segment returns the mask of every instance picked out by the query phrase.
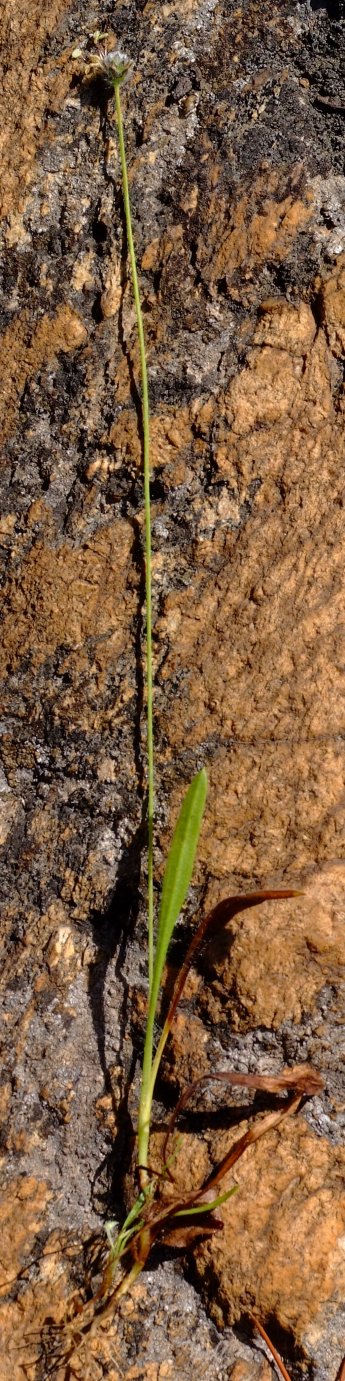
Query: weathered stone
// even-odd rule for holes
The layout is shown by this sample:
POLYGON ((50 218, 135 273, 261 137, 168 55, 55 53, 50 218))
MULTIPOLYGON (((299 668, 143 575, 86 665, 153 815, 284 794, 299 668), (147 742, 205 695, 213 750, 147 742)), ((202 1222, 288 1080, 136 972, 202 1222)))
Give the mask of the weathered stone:
MULTIPOLYGON (((60 1330, 71 1293, 92 1281, 82 1260, 83 1245, 106 1216, 122 1216, 120 1177, 131 1164, 137 1093, 134 1058, 147 1010, 144 901, 140 880, 144 803, 142 476, 138 418, 139 356, 122 216, 119 161, 112 108, 99 84, 83 84, 83 63, 70 55, 97 26, 133 58, 134 76, 123 89, 124 119, 149 364, 152 421, 157 847, 159 873, 185 782, 204 760, 211 782, 192 902, 208 906, 231 892, 267 886, 303 889, 302 898, 244 913, 192 973, 164 1067, 162 1098, 218 1066, 274 1073, 286 1062, 313 1061, 325 1076, 325 1093, 286 1127, 247 1152, 237 1170, 240 1192, 224 1206, 225 1230, 197 1250, 196 1276, 223 1335, 206 1320, 200 1301, 167 1261, 138 1284, 114 1321, 70 1361, 70 1375, 189 1379, 193 1371, 206 1378, 265 1381, 272 1372, 259 1343, 240 1343, 229 1325, 240 1318, 248 1340, 248 1309, 271 1325, 296 1381, 313 1369, 313 1381, 334 1381, 345 1347, 341 1303, 344 1228, 342 1131, 344 1125, 342 884, 344 775, 342 686, 343 556, 345 183, 343 169, 342 6, 271 0, 149 0, 93 10, 89 4, 4 4, 0 163, 4 278, 0 407, 2 426, 1 537, 3 562, 1 841, 4 853, 2 921, 3 965, 2 1199, 3 1370, 14 1381, 54 1367, 58 1381, 66 1376, 47 1319, 60 1330)), ((178 1173, 202 1176, 234 1135, 200 1116, 205 1090, 198 1099, 199 1127, 187 1130, 178 1173)))

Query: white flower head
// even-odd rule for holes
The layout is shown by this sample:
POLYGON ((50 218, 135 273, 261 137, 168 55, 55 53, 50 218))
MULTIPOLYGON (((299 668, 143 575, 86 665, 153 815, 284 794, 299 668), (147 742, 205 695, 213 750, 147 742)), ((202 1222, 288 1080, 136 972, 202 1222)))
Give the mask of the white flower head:
MULTIPOLYGON (((102 34, 97 30, 92 36, 93 41, 97 51, 88 58, 87 65, 87 76, 102 76, 107 82, 112 85, 117 82, 122 83, 129 75, 132 65, 131 61, 127 54, 123 51, 118 49, 108 49, 105 42, 108 36, 107 34, 102 34)), ((81 56, 81 49, 75 49, 72 56, 76 58, 81 56)))
POLYGON ((112 82, 125 80, 128 76, 131 65, 130 58, 121 50, 113 49, 109 51, 100 48, 95 61, 99 60, 103 75, 112 82))

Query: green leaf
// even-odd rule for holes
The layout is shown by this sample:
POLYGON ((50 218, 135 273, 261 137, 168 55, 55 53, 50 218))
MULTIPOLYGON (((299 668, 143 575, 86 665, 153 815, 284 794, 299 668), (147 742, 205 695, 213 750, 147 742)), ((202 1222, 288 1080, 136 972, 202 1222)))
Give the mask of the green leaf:
POLYGON ((194 1206, 179 1210, 173 1215, 174 1218, 192 1216, 196 1217, 200 1214, 212 1213, 216 1209, 224 1203, 231 1197, 238 1192, 238 1185, 234 1185, 230 1189, 219 1194, 210 1202, 204 1202, 196 1203, 194 1206))
POLYGON ((147 1160, 152 1098, 162 1052, 169 1031, 164 1029, 153 1060, 153 1041, 154 1023, 162 975, 168 948, 176 922, 186 898, 191 879, 207 794, 207 774, 203 768, 195 777, 187 790, 176 825, 167 861, 163 882, 161 901, 158 919, 157 939, 150 993, 144 1050, 141 1091, 138 1121, 138 1154, 140 1167, 147 1167, 147 1160))
POLYGON ((191 881, 198 842, 206 800, 208 782, 206 772, 203 768, 193 779, 185 795, 175 829, 165 869, 159 914, 153 980, 153 992, 156 1004, 163 968, 175 925, 185 901, 191 881))

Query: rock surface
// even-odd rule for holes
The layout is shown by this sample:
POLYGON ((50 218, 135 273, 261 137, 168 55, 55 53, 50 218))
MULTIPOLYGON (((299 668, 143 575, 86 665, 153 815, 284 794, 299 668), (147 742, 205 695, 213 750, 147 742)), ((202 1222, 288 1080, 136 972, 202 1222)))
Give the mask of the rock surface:
MULTIPOLYGON (((265 1074, 306 1059, 322 1072, 326 1088, 294 1120, 249 1150, 236 1171, 239 1193, 224 1206, 224 1231, 197 1248, 189 1282, 169 1258, 150 1268, 113 1320, 70 1365, 69 1374, 82 1377, 209 1378, 267 1381, 273 1369, 251 1332, 250 1312, 267 1324, 295 1381, 334 1381, 345 1351, 344 1295, 343 876, 344 831, 343 586, 345 267, 343 0, 325 4, 279 0, 145 0, 30 5, 4 0, 1 163, 2 224, 1 538, 3 562, 1 838, 2 854, 2 1115, 1 1284, 5 1342, 1 1367, 6 1381, 68 1376, 54 1341, 70 1294, 92 1276, 91 1249, 105 1217, 123 1214, 119 1181, 130 1160, 138 1081, 137 1047, 145 1014, 145 788, 142 656, 143 604, 143 511, 136 327, 126 255, 117 145, 112 108, 98 81, 87 84, 72 52, 98 27, 130 54, 134 73, 123 94, 133 213, 148 348, 152 420, 157 838, 159 872, 185 783, 202 762, 208 767, 211 788, 189 913, 232 892, 266 887, 303 889, 302 898, 244 913, 193 973, 164 1067, 161 1100, 215 1066, 265 1074)), ((225 1152, 238 1122, 262 1105, 239 1094, 214 1100, 205 1091, 186 1123, 186 1146, 211 1166, 225 1152)))

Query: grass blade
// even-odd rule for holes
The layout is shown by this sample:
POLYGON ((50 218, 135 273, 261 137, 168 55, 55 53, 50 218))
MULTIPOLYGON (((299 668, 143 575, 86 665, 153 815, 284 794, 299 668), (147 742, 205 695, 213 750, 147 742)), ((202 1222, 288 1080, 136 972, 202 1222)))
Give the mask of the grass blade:
POLYGON ((153 1060, 153 1040, 155 1016, 162 975, 168 948, 175 925, 186 898, 192 875, 207 793, 207 774, 203 768, 193 779, 185 795, 175 829, 168 857, 163 881, 152 982, 150 992, 143 1062, 142 1081, 138 1122, 138 1153, 140 1169, 141 1187, 145 1187, 147 1176, 147 1160, 151 1109, 154 1087, 162 1051, 161 1042, 153 1060))
POLYGON ((158 991, 169 945, 175 925, 185 901, 191 880, 207 794, 207 774, 203 768, 193 779, 185 795, 175 829, 165 869, 158 921, 157 941, 154 968, 154 983, 158 991))
POLYGON ((215 1198, 204 1203, 200 1201, 191 1207, 178 1210, 174 1216, 175 1218, 182 1217, 196 1217, 201 1214, 211 1213, 225 1202, 231 1197, 238 1192, 238 1185, 234 1185, 229 1189, 220 1194, 215 1198))

